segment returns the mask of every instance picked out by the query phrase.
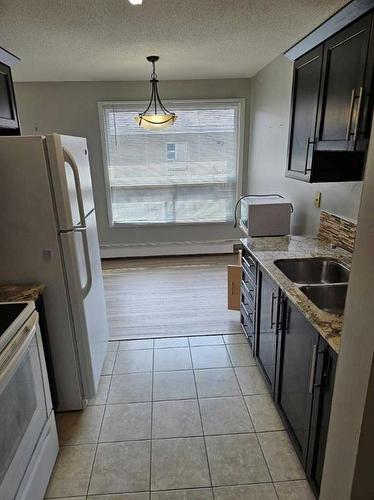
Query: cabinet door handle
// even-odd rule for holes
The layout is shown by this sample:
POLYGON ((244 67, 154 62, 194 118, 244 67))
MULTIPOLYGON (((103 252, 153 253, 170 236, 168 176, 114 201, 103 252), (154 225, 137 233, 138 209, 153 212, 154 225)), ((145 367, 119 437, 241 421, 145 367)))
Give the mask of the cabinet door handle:
POLYGON ((286 335, 289 331, 289 327, 291 312, 291 308, 288 306, 287 305, 286 316, 285 321, 284 332, 286 335))
POLYGON ((278 335, 278 331, 282 329, 282 324, 283 326, 285 312, 284 309, 284 296, 282 292, 280 295, 278 305, 279 303, 279 308, 278 321, 276 327, 277 332, 276 332, 278 335))
POLYGON ((359 122, 361 110, 362 100, 363 92, 363 88, 361 85, 359 92, 357 110, 356 119, 353 136, 353 141, 356 142, 358 133, 359 122))
POLYGON ((273 318, 274 312, 274 302, 276 299, 277 298, 273 291, 271 295, 271 324, 270 328, 272 329, 275 325, 276 323, 273 318))
POLYGON ((315 144, 316 141, 311 141, 310 137, 308 137, 307 142, 305 159, 304 174, 305 175, 307 175, 307 172, 311 169, 308 169, 309 150, 310 145, 315 144))
POLYGON ((350 137, 351 133, 351 127, 353 111, 353 107, 355 98, 355 89, 352 89, 351 96, 351 97, 348 120, 346 134, 346 140, 348 141, 350 137))
POLYGON ((315 343, 313 346, 312 352, 311 367, 309 381, 308 393, 312 394, 314 385, 314 381, 316 365, 317 357, 317 351, 318 347, 315 343))

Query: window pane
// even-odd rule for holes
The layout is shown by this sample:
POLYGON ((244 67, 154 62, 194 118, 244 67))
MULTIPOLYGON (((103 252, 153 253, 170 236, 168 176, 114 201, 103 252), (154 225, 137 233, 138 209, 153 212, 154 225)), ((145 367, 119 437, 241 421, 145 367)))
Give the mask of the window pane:
POLYGON ((133 118, 137 113, 132 103, 103 104, 104 136, 111 202, 113 222, 130 224, 227 222, 232 220, 237 184, 238 103, 217 104, 206 100, 201 107, 194 102, 167 104, 177 115, 177 120, 171 128, 156 132, 143 129, 137 125, 133 118))

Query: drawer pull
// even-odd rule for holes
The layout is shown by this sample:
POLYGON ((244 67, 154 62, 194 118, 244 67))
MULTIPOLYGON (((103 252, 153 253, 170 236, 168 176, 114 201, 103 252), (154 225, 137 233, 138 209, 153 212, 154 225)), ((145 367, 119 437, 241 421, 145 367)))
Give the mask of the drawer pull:
POLYGON ((253 314, 253 312, 250 312, 248 311, 243 303, 241 303, 241 307, 242 307, 247 317, 250 318, 253 314))
POLYGON ((254 263, 251 264, 244 256, 242 256, 242 260, 249 269, 249 270, 253 267, 255 267, 254 263))
POLYGON ((254 298, 250 295, 247 295, 247 294, 243 287, 242 294, 241 292, 242 298, 241 303, 246 306, 250 306, 253 310, 255 307, 255 302, 254 298))
POLYGON ((244 289, 247 293, 248 294, 254 293, 254 289, 249 289, 247 285, 243 280, 242 283, 244 289))
POLYGON ((248 272, 246 268, 243 265, 242 270, 245 279, 242 280, 246 282, 247 282, 254 287, 256 286, 256 280, 255 275, 252 274, 248 272))

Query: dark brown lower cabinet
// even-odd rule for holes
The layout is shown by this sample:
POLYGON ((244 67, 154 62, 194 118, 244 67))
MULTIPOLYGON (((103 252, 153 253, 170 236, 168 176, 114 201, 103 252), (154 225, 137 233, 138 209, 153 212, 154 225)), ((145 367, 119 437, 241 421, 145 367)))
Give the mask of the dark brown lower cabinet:
POLYGON ((255 263, 246 250, 242 263, 241 318, 242 327, 251 343, 254 342, 254 353, 258 364, 270 389, 273 398, 306 473, 309 483, 318 498, 321 484, 334 384, 337 355, 292 302, 285 295, 275 282, 260 265, 255 263))
POLYGON ((279 311, 280 290, 273 280, 269 276, 266 272, 259 270, 258 275, 258 290, 259 288, 258 299, 259 307, 257 308, 258 312, 258 318, 256 342, 255 354, 259 365, 269 386, 271 393, 273 394, 276 381, 276 366, 279 311))
POLYGON ((287 301, 285 305, 285 319, 280 348, 278 370, 278 384, 276 398, 277 405, 285 421, 296 450, 303 465, 306 466, 313 396, 314 375, 318 352, 319 334, 304 317, 295 306, 287 301))
POLYGON ((325 340, 320 337, 319 350, 319 355, 316 368, 316 378, 314 386, 314 394, 312 410, 310 432, 309 445, 306 472, 310 482, 315 492, 319 494, 321 484, 325 453, 332 401, 333 391, 337 360, 337 354, 330 348, 325 340))
POLYGON ((284 324, 278 348, 277 381, 275 400, 279 411, 285 423, 291 439, 309 480, 314 491, 318 496, 321 483, 328 429, 330 414, 336 363, 336 355, 309 322, 293 304, 285 299, 284 304, 284 324))

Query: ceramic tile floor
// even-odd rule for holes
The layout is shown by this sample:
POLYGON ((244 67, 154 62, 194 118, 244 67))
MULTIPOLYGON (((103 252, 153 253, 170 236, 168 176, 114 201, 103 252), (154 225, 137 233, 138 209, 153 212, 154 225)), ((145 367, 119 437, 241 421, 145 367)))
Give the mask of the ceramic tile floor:
POLYGON ((87 500, 310 500, 314 498, 305 479, 304 474, 243 334, 202 337, 111 342, 103 371, 97 396, 90 401, 86 411, 58 414, 57 419, 61 450, 45 498, 87 500))

